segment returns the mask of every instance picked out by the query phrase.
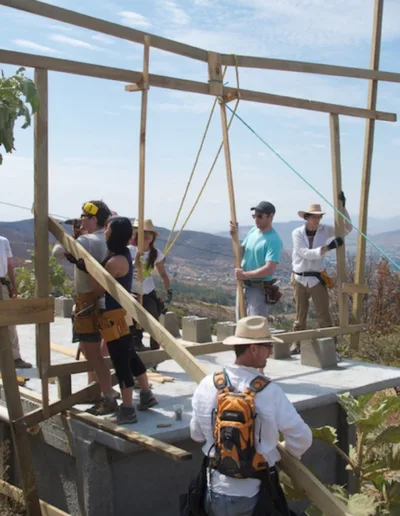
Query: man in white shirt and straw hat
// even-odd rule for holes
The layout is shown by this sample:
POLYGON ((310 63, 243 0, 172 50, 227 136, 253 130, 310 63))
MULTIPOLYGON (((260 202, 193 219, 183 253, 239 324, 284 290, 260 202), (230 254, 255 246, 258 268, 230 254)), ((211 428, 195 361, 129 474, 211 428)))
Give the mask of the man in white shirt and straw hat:
MULTIPOLYGON (((315 306, 317 318, 318 327, 331 327, 332 323, 329 308, 329 297, 327 287, 330 278, 325 275, 325 262, 324 258, 326 253, 343 245, 343 239, 335 236, 335 228, 330 225, 320 224, 324 214, 320 204, 312 204, 305 210, 301 210, 297 213, 306 223, 292 232, 293 247, 292 263, 294 295, 296 306, 296 318, 294 324, 293 331, 306 330, 309 299, 311 297, 315 306)), ((342 191, 338 197, 342 205, 341 211, 346 218, 344 221, 345 237, 352 231, 352 226, 348 212, 345 207, 346 199, 342 191)), ((300 353, 300 343, 298 341, 291 353, 300 353)))

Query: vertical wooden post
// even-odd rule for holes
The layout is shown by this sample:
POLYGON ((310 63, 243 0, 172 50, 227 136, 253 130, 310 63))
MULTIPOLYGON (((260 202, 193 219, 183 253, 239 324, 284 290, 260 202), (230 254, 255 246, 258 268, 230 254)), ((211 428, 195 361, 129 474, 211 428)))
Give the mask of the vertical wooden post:
MULTIPOLYGON (((150 41, 150 36, 146 35, 144 38, 144 47, 143 70, 142 84, 141 113, 140 139, 139 158, 139 186, 138 209, 138 250, 142 255, 144 248, 144 215, 145 193, 145 166, 146 144, 147 109, 149 82, 149 63, 150 41)), ((141 261, 139 261, 137 270, 139 283, 143 281, 143 273, 141 261)), ((138 295, 138 300, 142 305, 143 299, 142 295, 138 295)))
MULTIPOLYGON (((34 135, 34 215, 35 251, 35 265, 36 297, 48 297, 50 293, 49 282, 49 250, 48 227, 48 71, 43 69, 35 69, 35 82, 40 103, 39 109, 35 116, 34 135)), ((42 386, 42 397, 43 411, 46 417, 49 417, 49 409, 48 372, 50 365, 50 324, 36 324, 36 348, 37 360, 42 386)))
MULTIPOLYGON (((15 425, 11 422, 23 417, 23 410, 21 401, 12 351, 12 347, 8 327, 0 327, 0 365, 3 385, 11 428, 14 448, 17 458, 23 494, 28 516, 42 516, 37 490, 28 435, 25 428, 19 425, 15 425)), ((0 288, 0 304, 3 298, 2 291, 0 288)))
MULTIPOLYGON (((224 149, 227 179, 230 208, 230 219, 233 224, 237 225, 234 189, 232 171, 230 149, 229 141, 227 117, 225 104, 220 99, 220 107, 224 149)), ((209 92, 222 98, 223 94, 222 70, 220 55, 214 52, 208 52, 209 92)), ((237 287, 239 310, 239 314, 241 318, 246 316, 246 309, 242 281, 237 280, 237 287)), ((240 269, 241 259, 241 255, 238 231, 235 235, 232 239, 235 261, 235 267, 240 269)))
MULTIPOLYGON (((339 199, 339 195, 342 189, 341 160, 340 141, 339 118, 337 114, 330 114, 330 121, 331 149, 334 207, 343 213, 343 204, 339 199)), ((337 265, 337 284, 338 294, 339 316, 339 323, 341 327, 348 326, 349 321, 348 304, 348 294, 342 291, 342 285, 346 280, 346 259, 345 244, 336 249, 337 265)), ((335 235, 344 238, 344 220, 335 210, 335 235)))
MULTIPOLYGON (((361 194, 359 214, 359 228, 365 235, 367 232, 369 191, 370 185, 375 127, 375 120, 367 119, 366 124, 362 177, 361 194)), ((371 52, 371 69, 378 70, 379 68, 382 28, 382 21, 384 0, 375 0, 374 19, 371 52)), ((365 283, 366 240, 359 234, 358 235, 355 276, 355 284, 361 284, 365 283)), ((376 110, 378 82, 377 80, 369 80, 369 86, 367 108, 372 110, 376 110)), ((355 293, 353 297, 353 316, 356 323, 360 323, 362 306, 363 295, 359 293, 355 293)), ((358 349, 360 334, 358 333, 351 336, 350 346, 354 349, 358 349)))

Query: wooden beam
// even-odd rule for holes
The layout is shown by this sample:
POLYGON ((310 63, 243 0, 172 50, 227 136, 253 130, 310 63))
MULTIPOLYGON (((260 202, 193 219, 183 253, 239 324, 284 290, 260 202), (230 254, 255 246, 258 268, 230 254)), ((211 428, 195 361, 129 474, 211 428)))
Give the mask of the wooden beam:
POLYGON ((75 405, 88 402, 94 394, 98 392, 98 386, 96 382, 92 382, 90 385, 59 401, 53 403, 49 405, 49 415, 46 416, 42 408, 36 409, 14 420, 15 425, 25 428, 29 428, 42 422, 49 418, 54 416, 62 412, 70 409, 75 405))
MULTIPOLYGON (((15 486, 5 481, 0 479, 0 490, 1 494, 5 496, 18 502, 22 499, 23 495, 22 490, 15 486)), ((63 511, 41 500, 39 500, 41 511, 42 516, 71 516, 63 511)))
MULTIPOLYGON (((35 248, 35 291, 37 297, 47 299, 50 293, 49 282, 49 243, 47 223, 48 215, 48 72, 44 69, 35 69, 35 84, 40 104, 35 116, 34 133, 34 226, 35 248)), ((37 323, 36 328, 36 356, 42 387, 43 412, 49 417, 48 408, 49 404, 48 371, 50 364, 50 328, 49 323, 37 323)))
MULTIPOLYGON (((139 72, 65 60, 5 50, 0 50, 0 62, 8 64, 30 67, 41 67, 49 70, 80 75, 119 81, 127 83, 138 83, 143 75, 139 72)), ((297 98, 241 89, 240 96, 242 100, 295 108, 313 111, 331 113, 362 118, 370 118, 385 121, 395 122, 397 118, 396 114, 359 108, 297 98)), ((202 94, 209 95, 208 84, 184 79, 167 77, 149 73, 149 85, 155 87, 202 94)), ((224 87, 225 94, 238 92, 235 88, 224 87)))
POLYGON ((370 291, 370 286, 366 284, 361 284, 343 283, 342 287, 342 291, 345 292, 349 294, 368 294, 370 291))
MULTIPOLYGON (((178 341, 156 320, 104 269, 80 244, 64 231, 62 227, 54 219, 49 218, 49 230, 67 251, 76 257, 84 259, 87 270, 99 284, 109 292, 134 320, 138 322, 169 354, 196 382, 199 378, 204 376, 206 372, 202 365, 188 352, 182 344, 178 341)), ((57 375, 51 374, 51 376, 59 376, 57 375)))
POLYGON ((340 500, 323 485, 311 471, 298 460, 288 453, 283 446, 279 443, 278 448, 281 458, 279 463, 279 468, 283 470, 294 482, 297 486, 304 490, 310 500, 312 500, 323 513, 325 516, 352 516, 341 500, 340 500))
POLYGON ((144 88, 142 83, 138 83, 137 85, 136 83, 134 84, 126 85, 125 87, 125 91, 130 92, 144 91, 144 88))
POLYGON ((49 323, 54 321, 54 298, 29 298, 27 299, 17 298, 0 301, 0 326, 17 325, 41 323, 49 323))
POLYGON ((149 450, 165 456, 176 461, 184 461, 192 459, 192 454, 189 452, 176 447, 170 444, 166 443, 154 438, 117 425, 109 421, 97 417, 90 414, 75 411, 70 413, 71 417, 78 420, 130 442, 138 445, 149 450))
MULTIPOLYGON (((334 213, 335 223, 335 237, 341 237, 344 241, 345 233, 344 221, 339 212, 343 213, 344 208, 343 203, 338 199, 342 189, 341 155, 340 146, 340 140, 339 117, 335 114, 330 114, 330 121, 331 152, 332 168, 333 190, 334 205, 336 209, 334 213)), ((346 280, 347 275, 346 270, 346 259, 345 242, 342 246, 336 249, 336 254, 337 264, 336 268, 337 272, 337 285, 339 313, 339 322, 340 326, 348 326, 349 322, 349 310, 348 295, 342 289, 342 285, 346 280)))
POLYGON ((208 52, 208 64, 209 90, 209 94, 212 95, 222 97, 224 92, 223 81, 223 75, 221 63, 221 58, 219 54, 215 52, 208 52))
MULTIPOLYGON (((362 233, 367 234, 368 216, 368 207, 372 165, 375 127, 375 122, 372 120, 367 120, 365 134, 360 205, 358 227, 362 233)), ((375 0, 375 4, 370 67, 375 71, 379 67, 382 31, 382 24, 384 0, 375 0)), ((358 284, 364 284, 365 278, 366 242, 363 236, 358 233, 355 273, 354 283, 358 284)), ((378 83, 376 79, 369 82, 368 98, 367 105, 369 109, 375 109, 377 104, 377 99, 378 83)), ((361 294, 356 293, 353 298, 353 317, 355 322, 360 322, 361 318, 362 302, 363 298, 361 294)), ((355 334, 350 341, 350 347, 357 350, 359 345, 360 334, 355 334)))
POLYGON ((57 378, 58 388, 58 395, 60 399, 61 400, 62 400, 71 396, 72 394, 72 380, 71 375, 64 375, 66 376, 61 376, 57 378))
MULTIPOLYGON (((362 329, 362 325, 350 325, 346 327, 339 327, 321 328, 284 333, 277 335, 277 337, 285 342, 283 343, 292 343, 297 341, 301 341, 319 338, 332 337, 342 335, 351 335, 358 332, 362 329)), ((276 343, 273 345, 277 345, 276 343)))
MULTIPOLYGON (((144 44, 144 39, 147 34, 141 31, 65 9, 35 0, 0 0, 0 4, 62 22, 141 44, 144 44)), ((372 80, 379 80, 391 82, 400 82, 400 74, 391 72, 306 62, 259 57, 237 55, 236 59, 239 67, 317 74, 372 80)), ((204 62, 208 61, 208 54, 206 50, 151 34, 151 47, 204 62)), ((236 66, 235 57, 231 54, 221 54, 221 65, 236 66)))
MULTIPOLYGON (((25 504, 28 516, 41 516, 41 512, 36 484, 35 473, 33 467, 31 451, 27 433, 25 431, 21 431, 13 425, 11 425, 12 438, 17 460, 25 504)), ((2 381, 10 421, 23 417, 23 411, 16 374, 9 331, 7 327, 0 327, 0 364, 2 381)), ((0 300, 2 300, 2 291, 0 288, 0 300)))

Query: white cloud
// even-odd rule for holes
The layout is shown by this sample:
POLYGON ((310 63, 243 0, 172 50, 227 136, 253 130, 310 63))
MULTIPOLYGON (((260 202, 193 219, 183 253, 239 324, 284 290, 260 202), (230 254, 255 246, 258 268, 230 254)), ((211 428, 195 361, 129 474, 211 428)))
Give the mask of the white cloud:
POLYGON ((55 49, 42 45, 33 42, 28 40, 22 39, 16 39, 11 42, 20 47, 47 53, 59 53, 55 49))
POLYGON ((165 11, 168 17, 168 21, 174 24, 179 25, 186 25, 190 23, 190 18, 188 14, 181 8, 177 4, 174 0, 160 0, 159 3, 160 7, 165 11))
POLYGON ((203 7, 204 6, 210 6, 212 5, 210 0, 194 0, 194 3, 195 5, 203 7))
POLYGON ((66 32, 70 32, 72 31, 72 27, 61 24, 51 24, 47 26, 49 29, 58 31, 60 30, 66 32))
POLYGON ((79 48, 84 48, 92 50, 101 50, 101 48, 99 47, 78 39, 72 38, 59 34, 53 34, 49 36, 50 41, 51 40, 59 43, 63 43, 67 45, 79 48))
POLYGON ((126 25, 128 25, 135 28, 138 27, 150 27, 151 23, 148 21, 146 17, 140 14, 133 11, 121 11, 118 13, 121 18, 122 23, 126 25))
POLYGON ((92 39, 98 41, 107 45, 111 45, 115 43, 115 42, 112 38, 102 34, 96 34, 92 36, 92 39))

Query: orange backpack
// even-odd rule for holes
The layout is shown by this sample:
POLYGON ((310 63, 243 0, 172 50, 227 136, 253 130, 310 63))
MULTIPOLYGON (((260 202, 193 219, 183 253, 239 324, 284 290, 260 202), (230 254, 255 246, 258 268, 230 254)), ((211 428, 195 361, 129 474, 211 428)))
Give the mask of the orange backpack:
POLYGON ((258 375, 243 392, 235 392, 230 383, 228 375, 225 371, 214 373, 214 384, 218 391, 217 402, 217 407, 213 414, 214 424, 215 456, 211 458, 211 466, 227 476, 237 478, 257 478, 259 473, 269 468, 263 456, 256 451, 255 444, 255 421, 256 417, 254 397, 271 383, 267 378, 258 375))

